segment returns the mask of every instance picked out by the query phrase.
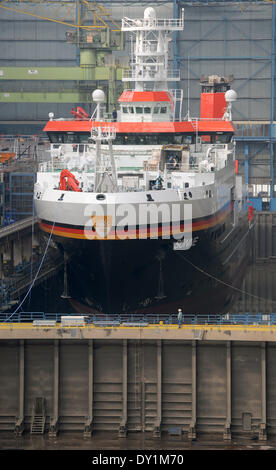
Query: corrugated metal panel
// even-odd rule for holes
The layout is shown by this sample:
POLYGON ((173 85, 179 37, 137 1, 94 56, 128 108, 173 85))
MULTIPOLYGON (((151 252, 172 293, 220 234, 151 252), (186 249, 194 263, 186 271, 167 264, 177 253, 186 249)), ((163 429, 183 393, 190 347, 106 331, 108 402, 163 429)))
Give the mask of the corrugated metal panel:
MULTIPOLYGON (((233 74, 235 78, 232 86, 238 93, 238 100, 234 106, 233 113, 234 119, 246 118, 250 120, 263 119, 268 119, 270 111, 270 91, 271 69, 270 65, 271 43, 271 5, 266 8, 251 5, 242 8, 238 5, 218 6, 214 9, 210 6, 202 6, 198 7, 185 5, 185 24, 184 31, 179 34, 179 54, 182 59, 182 71, 186 70, 189 56, 190 76, 190 90, 192 113, 199 108, 193 101, 199 95, 199 89, 196 78, 201 75, 218 74, 224 75, 233 74)), ((183 77, 187 79, 187 71, 183 77)))
POLYGON ((92 411, 93 431, 119 431, 124 405, 128 431, 152 431, 159 415, 162 432, 178 426, 181 434, 187 433, 195 418, 197 433, 206 432, 213 438, 215 432, 224 432, 226 424, 231 424, 231 433, 241 433, 242 437, 255 438, 261 430, 261 424, 269 423, 267 431, 272 437, 276 429, 275 385, 276 381, 275 366, 275 343, 246 341, 229 340, 217 341, 189 341, 185 340, 159 341, 128 340, 126 350, 121 340, 94 340, 91 351, 86 340, 73 340, 73 329, 70 339, 51 342, 40 340, 22 340, 22 343, 5 340, 0 341, 0 370, 1 374, 0 389, 0 429, 13 431, 19 410, 24 421, 25 429, 29 432, 33 405, 36 397, 46 397, 46 432, 48 432, 50 419, 56 411, 59 418, 58 431, 83 431, 88 414, 92 411), (125 359, 127 374, 123 373, 125 359), (90 352, 92 363, 88 364, 90 352))
MULTIPOLYGON (((187 59, 190 55, 190 90, 192 115, 199 115, 199 96, 200 92, 199 75, 218 74, 224 75, 233 74, 235 78, 233 86, 238 92, 238 101, 234 104, 233 115, 234 119, 270 119, 270 90, 271 70, 269 58, 271 51, 271 5, 229 5, 203 6, 185 5, 185 20, 184 31, 178 34, 178 50, 180 61, 182 80, 181 85, 184 89, 184 97, 187 96, 187 59), (224 59, 225 54, 229 57, 243 57, 243 59, 224 59), (267 57, 268 59, 250 59, 250 57, 267 57)), ((76 65, 76 47, 65 43, 65 32, 69 28, 61 24, 40 20, 1 9, 0 30, 0 66, 26 65, 31 67, 69 65, 76 65)), ((111 7, 112 16, 120 22, 122 16, 142 17, 145 6, 129 5, 117 6, 104 1, 104 6, 111 7)), ((37 120, 42 113, 35 114, 36 105, 19 104, 14 115, 15 106, 10 105, 7 112, 11 119, 29 118, 30 113, 37 120)), ((173 17, 173 4, 167 4, 163 6, 158 5, 158 17, 173 17)), ((61 7, 60 15, 69 20, 72 13, 61 7)), ((187 101, 185 99, 183 109, 184 115, 187 108, 187 101)), ((49 3, 47 11, 51 16, 52 7, 49 3)), ((58 87, 58 83, 53 82, 51 86, 58 87)))

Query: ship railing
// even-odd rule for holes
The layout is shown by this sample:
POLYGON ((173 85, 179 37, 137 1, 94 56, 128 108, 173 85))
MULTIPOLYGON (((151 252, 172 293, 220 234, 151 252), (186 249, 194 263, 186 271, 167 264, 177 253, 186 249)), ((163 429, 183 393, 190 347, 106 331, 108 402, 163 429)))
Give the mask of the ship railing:
POLYGON ((165 170, 169 173, 176 171, 179 171, 185 173, 195 172, 198 173, 200 172, 199 167, 198 165, 186 163, 181 163, 173 162, 171 163, 169 162, 165 164, 165 170))
POLYGON ((156 30, 182 30, 184 25, 184 15, 183 13, 182 18, 178 19, 167 19, 145 18, 132 19, 125 17, 122 20, 122 31, 145 30, 143 29, 156 30))
MULTIPOLYGON (((74 117, 67 118, 63 118, 63 117, 61 118, 51 118, 50 121, 60 122, 67 121, 75 121, 74 117)), ((86 118, 83 118, 78 121, 90 121, 90 117, 86 118)))
POLYGON ((192 121, 199 122, 203 122, 207 121, 207 122, 211 121, 215 122, 216 121, 224 121, 223 117, 219 118, 207 118, 203 117, 205 118, 193 117, 189 117, 189 119, 187 120, 192 121))
POLYGON ((103 114, 104 122, 115 122, 115 118, 114 120, 112 113, 106 112, 103 114))
MULTIPOLYGON (((269 326, 276 326, 276 313, 236 313, 214 314, 183 314, 181 319, 179 319, 178 313, 164 314, 134 314, 130 313, 118 314, 109 314, 99 313, 95 314, 79 313, 78 316, 83 319, 85 326, 97 327, 116 327, 120 326, 131 327, 131 326, 144 327, 150 325, 162 326, 163 325, 176 325, 183 326, 188 325, 209 326, 221 326, 225 325, 240 326, 260 326, 264 325, 269 326)), ((51 322, 61 323, 61 317, 70 315, 63 313, 27 312, 19 312, 13 313, 3 311, 4 305, 2 304, 0 316, 0 323, 27 323, 36 322, 33 326, 37 326, 37 321, 41 320, 51 322)))
POLYGON ((150 70, 142 70, 139 72, 136 70, 129 70, 123 71, 122 78, 123 81, 126 80, 138 81, 143 80, 149 81, 158 80, 162 80, 166 81, 171 80, 179 80, 180 78, 180 73, 179 69, 173 70, 165 70, 154 69, 150 70))
POLYGON ((39 166, 39 172, 54 172, 61 171, 66 168, 66 163, 62 161, 56 160, 53 162, 49 161, 41 163, 39 166))
MULTIPOLYGON (((51 159, 56 160, 61 159, 68 155, 68 156, 72 157, 87 156, 91 157, 95 155, 95 151, 96 147, 95 143, 87 143, 79 143, 71 144, 67 143, 55 144, 60 146, 60 148, 51 148, 51 159)), ((161 149, 162 145, 156 145, 150 146, 149 144, 145 144, 146 148, 139 148, 142 146, 134 145, 135 149, 135 155, 140 154, 147 154, 151 155, 153 148, 161 149)), ((122 143, 118 143, 113 145, 114 153, 119 154, 117 155, 123 154, 130 155, 133 151, 133 149, 131 153, 128 147, 122 143)), ((104 142, 101 144, 102 153, 110 154, 108 143, 104 142)))
MULTIPOLYGON (((190 117, 185 116, 183 119, 185 120, 199 122, 205 122, 214 121, 212 122, 220 121, 224 121, 223 117, 212 118, 208 118, 190 117)), ((245 125, 235 124, 237 131, 237 135, 247 135, 245 136, 251 135, 247 130, 253 128, 252 124, 245 125)), ((166 73, 166 77, 174 79, 175 78, 180 78, 180 69, 169 69, 166 73)), ((262 136, 267 136, 267 128, 258 126, 258 133, 252 135, 262 136)), ((115 122, 112 116, 112 113, 104 113, 104 120, 107 122, 115 122)), ((57 122, 64 121, 68 121, 72 122, 75 119, 69 118, 54 118, 50 120, 57 122)), ((124 78, 130 78, 134 75, 133 70, 124 70, 124 78)), ((143 91, 152 91, 152 86, 146 84, 143 91)), ((124 88, 124 91, 133 91, 133 88, 124 88)), ((80 121, 91 121, 91 118, 84 118, 80 121)), ((138 74, 135 74, 135 79, 143 78, 143 76, 136 76, 138 74)), ((177 89, 180 94, 181 90, 177 89)), ((44 143, 47 143, 46 139, 44 143)), ((168 91, 172 91, 171 89, 168 91)))

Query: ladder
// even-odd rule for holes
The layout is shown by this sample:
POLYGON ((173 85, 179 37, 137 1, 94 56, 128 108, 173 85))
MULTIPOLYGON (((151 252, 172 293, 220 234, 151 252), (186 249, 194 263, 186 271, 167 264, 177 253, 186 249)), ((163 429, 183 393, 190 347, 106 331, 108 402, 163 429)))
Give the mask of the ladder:
POLYGON ((31 434, 44 434, 45 425, 46 417, 41 415, 35 415, 37 416, 33 416, 31 427, 31 434))
POLYGON ((46 418, 46 401, 44 397, 37 397, 34 404, 33 411, 30 434, 44 434, 46 418))

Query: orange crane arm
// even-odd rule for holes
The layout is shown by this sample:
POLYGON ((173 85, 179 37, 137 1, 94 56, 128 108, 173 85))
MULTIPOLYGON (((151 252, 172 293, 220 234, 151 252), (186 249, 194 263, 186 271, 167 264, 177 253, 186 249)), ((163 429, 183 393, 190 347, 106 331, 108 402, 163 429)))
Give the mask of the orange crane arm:
POLYGON ((59 189, 65 191, 71 190, 72 191, 80 192, 82 191, 80 187, 79 186, 79 182, 76 178, 69 170, 65 169, 61 171, 60 176, 60 182, 59 189), (67 182, 66 180, 67 177, 67 182))

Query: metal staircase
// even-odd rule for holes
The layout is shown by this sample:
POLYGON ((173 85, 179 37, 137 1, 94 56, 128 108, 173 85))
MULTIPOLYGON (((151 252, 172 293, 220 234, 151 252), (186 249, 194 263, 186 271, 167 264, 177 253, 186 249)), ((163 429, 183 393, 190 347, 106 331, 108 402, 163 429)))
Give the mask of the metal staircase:
POLYGON ((44 397, 37 397, 35 400, 31 425, 31 434, 44 434, 46 418, 46 401, 44 397))

